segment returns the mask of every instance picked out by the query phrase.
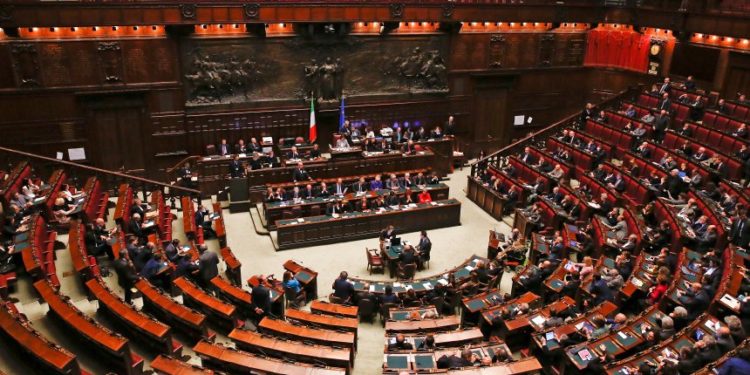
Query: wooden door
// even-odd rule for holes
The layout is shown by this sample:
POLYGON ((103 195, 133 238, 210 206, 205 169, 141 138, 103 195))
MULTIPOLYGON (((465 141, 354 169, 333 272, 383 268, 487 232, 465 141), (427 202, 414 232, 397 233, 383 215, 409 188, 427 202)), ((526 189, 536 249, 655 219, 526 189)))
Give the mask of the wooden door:
POLYGON ((142 174, 146 171, 148 158, 146 154, 148 142, 143 131, 143 123, 146 118, 144 104, 140 97, 135 96, 106 96, 104 97, 88 97, 84 99, 84 107, 86 111, 86 127, 88 135, 88 148, 91 154, 90 158, 95 166, 110 170, 124 171, 137 174, 142 174))
POLYGON ((509 92, 515 81, 516 75, 490 73, 473 75, 474 83, 474 115, 475 121, 473 130, 474 134, 473 139, 477 144, 488 143, 501 146, 506 145, 510 141, 512 132, 510 119, 511 113, 508 109, 509 92))

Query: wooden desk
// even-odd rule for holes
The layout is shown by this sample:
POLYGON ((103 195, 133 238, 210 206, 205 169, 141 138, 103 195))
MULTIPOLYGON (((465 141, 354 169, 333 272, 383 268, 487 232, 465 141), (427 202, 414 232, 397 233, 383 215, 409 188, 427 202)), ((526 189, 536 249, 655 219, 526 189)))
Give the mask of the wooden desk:
POLYGON ((224 221, 223 216, 223 211, 219 202, 214 202, 212 205, 213 212, 219 215, 214 221, 214 227, 219 243, 220 247, 226 247, 227 240, 226 235, 226 230, 224 221))
MULTIPOLYGON (((447 283, 447 274, 453 274, 458 285, 457 286, 461 284, 469 278, 471 270, 475 268, 478 262, 483 262, 487 265, 488 259, 476 255, 472 255, 454 269, 442 272, 437 275, 411 281, 396 282, 364 280, 352 277, 348 278, 352 282, 356 292, 366 292, 378 295, 383 294, 386 287, 391 286, 394 294, 398 294, 405 293, 408 287, 414 289, 417 294, 421 295, 433 289, 437 283, 443 282, 447 283)), ((395 255, 391 253, 391 249, 386 251, 386 257, 390 257, 395 258, 395 255)))
POLYGON ((305 218, 303 223, 296 220, 277 220, 278 238, 278 245, 280 250, 304 246, 312 246, 353 240, 378 236, 381 230, 388 225, 393 225, 402 232, 409 232, 460 225, 460 213, 461 203, 453 198, 443 201, 431 202, 434 204, 417 204, 415 208, 403 210, 394 210, 389 207, 382 213, 371 212, 365 213, 361 212, 347 213, 338 218, 331 217, 324 215, 305 218))
POLYGON ((314 300, 311 304, 310 308, 313 313, 319 313, 328 315, 348 317, 357 319, 358 315, 358 306, 349 306, 338 304, 317 300, 314 300))
POLYGON ((420 320, 422 315, 429 313, 434 314, 434 316, 438 316, 438 312, 434 306, 423 306, 421 307, 409 307, 403 308, 395 307, 389 309, 388 314, 389 320, 394 321, 407 321, 420 320))
MULTIPOLYGON (((294 208, 300 208, 300 214, 298 217, 307 217, 314 216, 312 212, 312 207, 317 206, 320 213, 316 214, 325 213, 327 207, 337 201, 348 202, 352 204, 357 204, 362 198, 366 198, 369 203, 379 197, 387 197, 392 191, 398 196, 403 198, 406 194, 406 189, 393 190, 384 188, 374 191, 369 191, 359 196, 353 193, 348 193, 342 196, 331 195, 327 197, 316 197, 309 199, 302 199, 297 201, 291 200, 287 200, 280 202, 265 202, 263 205, 263 211, 266 221, 268 230, 275 230, 277 221, 282 219, 285 211, 290 211, 294 208)), ((443 183, 432 185, 428 185, 423 188, 415 187, 411 188, 411 197, 415 203, 418 201, 418 196, 422 191, 427 190, 430 194, 432 200, 435 201, 448 199, 449 195, 449 187, 443 183)))
POLYGON ((92 279, 86 282, 86 286, 93 297, 99 301, 99 310, 105 313, 110 317, 118 324, 127 328, 127 332, 163 354, 180 356, 182 345, 173 340, 170 327, 159 322, 141 312, 137 311, 133 306, 127 304, 106 287, 103 281, 98 279, 92 279))
POLYGON ((57 293, 46 280, 40 280, 34 283, 34 287, 42 298, 49 306, 48 314, 52 315, 68 329, 84 339, 100 352, 104 354, 106 359, 126 373, 130 374, 142 372, 143 360, 130 350, 128 340, 104 327, 82 313, 65 298, 57 293))
POLYGON ((268 332, 274 335, 293 338, 299 340, 306 340, 325 345, 349 348, 355 350, 356 346, 356 342, 354 333, 348 332, 338 332, 330 330, 313 328, 301 326, 296 326, 286 321, 266 317, 257 325, 260 332, 268 332))
POLYGON ((386 332, 430 332, 450 330, 457 329, 460 324, 460 318, 457 316, 450 316, 434 319, 428 319, 417 321, 387 321, 385 324, 385 328, 386 332))
POLYGON ((358 324, 358 320, 355 318, 350 318, 338 317, 321 314, 317 314, 295 309, 286 309, 286 318, 295 321, 308 325, 335 330, 351 332, 355 334, 355 339, 357 334, 358 324))
MULTIPOLYGON (((433 334, 436 346, 441 347, 456 347, 465 345, 471 343, 481 342, 483 339, 483 335, 480 329, 475 327, 475 328, 438 333, 433 334)), ((405 341, 411 343, 416 350, 426 337, 425 333, 417 335, 413 334, 405 334, 405 341)), ((388 346, 389 340, 395 338, 395 334, 386 334, 384 351, 388 353, 388 346)))
POLYGON ((203 360, 204 365, 227 371, 234 373, 252 373, 259 372, 264 374, 283 375, 293 374, 308 375, 345 375, 346 371, 344 369, 332 368, 321 368, 310 365, 298 363, 290 363, 279 360, 258 357, 246 352, 240 351, 217 344, 212 344, 201 340, 193 349, 198 356, 203 360))
POLYGON ((489 186, 485 186, 480 180, 469 175, 467 178, 467 197, 490 215, 497 220, 502 220, 507 200, 489 186))
POLYGON ((238 286, 242 286, 241 266, 241 262, 236 258, 232 251, 229 247, 223 247, 220 249, 220 253, 226 265, 226 269, 225 274, 227 278, 233 285, 238 286))
POLYGON ((185 333, 196 341, 202 338, 211 341, 216 335, 207 328, 207 323, 206 316, 193 310, 188 307, 178 303, 168 296, 158 290, 145 279, 141 279, 134 285, 141 293, 143 300, 144 308, 163 321, 169 323, 171 327, 178 329, 185 333))
POLYGON ((484 302, 488 295, 492 295, 492 293, 470 299, 464 299, 464 305, 467 310, 471 312, 477 312, 481 311, 485 323, 492 324, 493 318, 499 315, 504 310, 510 311, 517 306, 524 303, 529 304, 529 308, 532 309, 542 302, 541 297, 531 292, 527 292, 522 295, 514 299, 510 300, 498 305, 499 304, 484 302))
POLYGON ((239 349, 263 355, 270 355, 282 358, 288 358, 310 363, 315 364, 324 363, 325 365, 347 369, 347 373, 353 364, 353 355, 350 349, 346 348, 342 349, 334 348, 327 346, 306 344, 301 342, 295 341, 284 340, 251 331, 235 329, 227 336, 233 340, 239 349))
POLYGON ((284 300, 285 293, 281 281, 275 280, 270 281, 267 279, 261 280, 258 275, 252 275, 247 281, 247 285, 251 288, 257 287, 261 282, 268 288, 271 302, 272 313, 278 316, 284 316, 285 312, 285 298, 284 300))
POLYGON ((33 328, 26 318, 18 312, 13 304, 9 302, 4 302, 0 308, 0 328, 10 340, 16 343, 18 349, 28 354, 39 366, 52 373, 61 374, 80 374, 82 373, 75 355, 49 341, 37 332, 33 328))
MULTIPOLYGON (((431 168, 436 166, 436 154, 428 150, 414 155, 404 155, 397 153, 382 155, 365 156, 361 153, 357 158, 344 160, 332 159, 322 162, 309 163, 305 162, 305 168, 314 179, 331 178, 342 176, 366 175, 388 171, 423 169, 431 168)), ((228 168, 231 158, 199 158, 194 165, 194 171, 198 176, 199 189, 206 194, 214 194, 227 185, 228 168)), ((288 182, 293 180, 293 171, 296 167, 295 165, 272 168, 267 168, 248 171, 247 178, 249 186, 263 186, 268 184, 288 182)))
POLYGON ((302 284, 303 288, 306 292, 308 301, 312 301, 318 299, 317 284, 317 279, 318 273, 300 264, 293 260, 288 260, 283 265, 284 269, 293 273, 296 279, 302 284))
POLYGON ((225 302, 211 295, 188 280, 184 276, 173 280, 173 286, 182 293, 185 305, 194 307, 204 312, 218 324, 228 331, 241 326, 241 322, 238 318, 238 314, 236 306, 225 302))
POLYGON ((227 280, 218 276, 211 280, 212 285, 216 288, 219 294, 224 298, 230 301, 231 303, 239 308, 240 312, 243 316, 247 316, 253 310, 251 293, 238 286, 234 285, 227 280))
POLYGON ((214 374, 214 371, 202 368, 198 366, 189 364, 180 360, 160 355, 159 355, 149 364, 157 374, 174 375, 210 375, 214 374))

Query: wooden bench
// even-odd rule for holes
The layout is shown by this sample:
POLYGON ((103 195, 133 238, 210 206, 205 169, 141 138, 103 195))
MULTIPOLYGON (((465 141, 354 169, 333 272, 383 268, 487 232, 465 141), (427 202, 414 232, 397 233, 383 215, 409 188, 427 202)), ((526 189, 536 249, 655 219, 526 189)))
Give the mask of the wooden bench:
POLYGON ((113 293, 104 283, 104 281, 98 278, 92 278, 85 283, 90 294, 95 299, 99 301, 99 311, 103 312, 130 335, 163 354, 177 356, 181 356, 182 345, 172 338, 171 328, 143 313, 138 311, 132 306, 126 303, 113 293))
POLYGON ((33 284, 37 291, 49 307, 48 315, 52 315, 70 331, 74 333, 95 348, 108 361, 127 374, 138 374, 142 373, 144 362, 143 358, 131 351, 128 340, 117 333, 111 331, 85 315, 64 297, 58 294, 46 280, 40 280, 33 284))

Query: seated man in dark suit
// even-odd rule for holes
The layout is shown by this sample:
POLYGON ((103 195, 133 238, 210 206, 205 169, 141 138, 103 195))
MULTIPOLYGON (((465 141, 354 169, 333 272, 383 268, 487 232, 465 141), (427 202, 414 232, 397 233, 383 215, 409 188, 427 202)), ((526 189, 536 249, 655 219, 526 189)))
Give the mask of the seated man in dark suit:
POLYGON ((388 225, 382 232, 381 230, 380 239, 381 241, 390 240, 391 240, 396 237, 395 229, 393 225, 388 225))
POLYGON ((390 342, 388 345, 388 350, 390 351, 407 350, 413 350, 413 346, 411 343, 405 342, 405 338, 403 334, 399 333, 400 334, 397 334, 394 342, 390 342))
POLYGON ((709 305, 710 301, 710 297, 708 296, 700 283, 692 283, 690 289, 685 292, 678 292, 678 301, 688 310, 688 320, 693 320, 702 313, 704 312, 709 305))
POLYGON ((326 215, 331 216, 336 215, 340 215, 345 212, 344 211, 344 207, 342 205, 341 201, 337 201, 330 205, 328 207, 326 211, 326 215))
POLYGON ((321 185, 318 192, 318 197, 326 198, 330 196, 332 194, 331 193, 328 187, 325 182, 321 182, 321 185))
POLYGON ((311 184, 307 184, 305 188, 302 192, 301 195, 303 199, 311 199, 315 198, 316 194, 315 190, 311 184))
POLYGON ((358 181, 354 183, 351 187, 351 192, 358 194, 366 193, 369 189, 369 186, 366 182, 364 177, 360 177, 358 181))
POLYGON ((417 256, 414 249, 411 245, 406 245, 403 250, 399 257, 399 268, 402 268, 408 265, 417 263, 417 256))
POLYGON ((226 139, 222 139, 216 149, 216 150, 220 156, 224 156, 232 154, 232 150, 230 145, 228 144, 226 139))
POLYGON ((302 159, 302 155, 299 152, 296 146, 292 146, 290 150, 287 155, 287 159, 294 160, 298 160, 302 159))
POLYGON ((350 303, 355 291, 354 287, 351 282, 348 281, 348 274, 346 271, 342 271, 339 276, 332 285, 332 288, 334 291, 333 295, 344 303, 350 303))

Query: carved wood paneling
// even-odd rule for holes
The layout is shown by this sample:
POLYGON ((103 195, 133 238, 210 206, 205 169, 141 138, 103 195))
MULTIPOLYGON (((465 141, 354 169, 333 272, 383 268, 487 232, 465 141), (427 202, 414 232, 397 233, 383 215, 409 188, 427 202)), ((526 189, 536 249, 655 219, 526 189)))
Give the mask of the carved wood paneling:
POLYGON ((115 41, 111 42, 99 42, 97 46, 99 57, 100 69, 105 83, 119 83, 124 81, 123 72, 122 50, 121 47, 120 42, 115 41))
POLYGON ((42 85, 41 78, 38 52, 35 43, 13 43, 11 47, 15 77, 17 87, 28 88, 40 87, 42 85))

